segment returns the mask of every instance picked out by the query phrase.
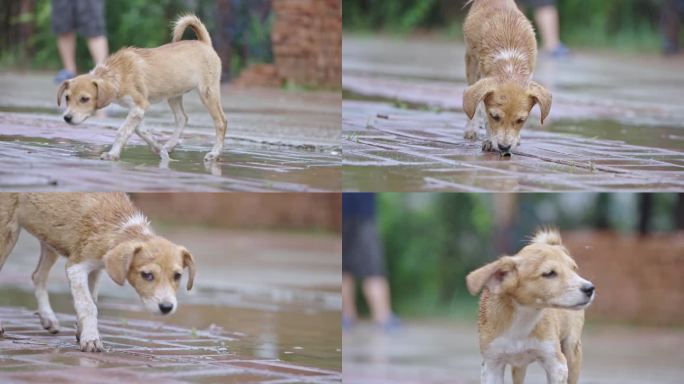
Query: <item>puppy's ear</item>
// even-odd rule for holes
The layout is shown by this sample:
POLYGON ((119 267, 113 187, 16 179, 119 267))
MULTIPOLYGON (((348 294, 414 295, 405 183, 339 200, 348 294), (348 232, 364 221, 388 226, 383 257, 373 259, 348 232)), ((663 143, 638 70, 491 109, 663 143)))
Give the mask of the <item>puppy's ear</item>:
POLYGON ((182 252, 183 262, 183 267, 188 268, 189 274, 186 287, 188 291, 192 289, 194 282, 195 272, 196 274, 194 259, 187 249, 183 248, 182 252))
POLYGON ((99 109, 103 108, 113 102, 116 97, 116 91, 110 82, 106 81, 102 79, 98 79, 93 81, 93 83, 97 89, 96 104, 96 108, 99 109))
POLYGON ((545 88, 536 82, 532 81, 528 89, 528 95, 533 99, 534 103, 539 104, 541 112, 541 125, 549 114, 552 102, 552 94, 545 88))
POLYGON ((122 286, 124 284, 133 259, 143 248, 143 244, 138 242, 126 242, 116 246, 105 254, 103 258, 105 269, 114 282, 122 286))
POLYGON ((59 88, 57 92, 57 103, 58 107, 61 106, 61 100, 64 93, 69 87, 69 82, 70 81, 67 80, 63 81, 59 88))
POLYGON ((503 291, 503 289, 508 282, 515 278, 516 268, 515 260, 509 256, 504 256, 496 261, 486 265, 470 273, 466 278, 468 291, 473 295, 477 295, 485 286, 493 293, 497 294, 503 291))
POLYGON ((495 91, 496 87, 496 80, 492 78, 485 78, 479 80, 465 91, 463 97, 463 109, 469 119, 473 119, 477 109, 477 107, 487 96, 495 91))

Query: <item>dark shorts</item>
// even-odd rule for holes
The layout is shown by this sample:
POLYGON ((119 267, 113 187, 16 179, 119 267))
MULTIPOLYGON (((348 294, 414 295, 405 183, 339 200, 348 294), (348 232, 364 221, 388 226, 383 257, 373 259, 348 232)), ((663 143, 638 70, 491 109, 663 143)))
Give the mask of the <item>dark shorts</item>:
POLYGON ((52 29, 55 34, 62 34, 76 31, 81 35, 85 37, 93 37, 104 36, 106 32, 104 5, 104 0, 52 0, 52 29))
POLYGON ((375 221, 372 219, 355 219, 345 217, 343 221, 342 260, 342 268, 344 273, 348 273, 357 278, 363 279, 368 277, 385 276, 386 272, 382 249, 375 221))
POLYGON ((556 6, 557 1, 555 0, 517 0, 520 5, 524 7, 539 8, 537 7, 548 6, 556 6))

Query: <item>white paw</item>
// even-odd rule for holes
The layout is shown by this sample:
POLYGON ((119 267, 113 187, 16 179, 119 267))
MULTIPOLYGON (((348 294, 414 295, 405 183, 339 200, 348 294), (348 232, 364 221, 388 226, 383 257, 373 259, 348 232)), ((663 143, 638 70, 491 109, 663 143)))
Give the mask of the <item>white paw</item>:
POLYGON ((56 334, 60 331, 60 327, 59 322, 54 313, 42 312, 37 312, 41 322, 42 327, 52 334, 56 334))
POLYGON ((81 351, 86 352, 100 352, 104 351, 104 348, 98 332, 97 330, 91 331, 85 329, 80 332, 80 338, 77 333, 77 339, 80 345, 81 351))
POLYGON ((204 158, 204 162, 212 162, 218 160, 220 155, 219 153, 213 151, 208 153, 207 153, 204 158))
POLYGON ((100 157, 101 160, 117 161, 120 159, 120 155, 116 153, 108 152, 104 152, 106 153, 102 153, 100 157))

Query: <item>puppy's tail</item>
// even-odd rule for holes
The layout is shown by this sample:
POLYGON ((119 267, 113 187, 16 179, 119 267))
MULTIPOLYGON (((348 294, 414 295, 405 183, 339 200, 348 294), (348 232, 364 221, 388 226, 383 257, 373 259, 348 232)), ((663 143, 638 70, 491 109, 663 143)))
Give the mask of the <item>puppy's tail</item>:
POLYGON ((198 40, 209 45, 212 45, 211 38, 206 28, 199 18, 193 14, 187 14, 182 16, 181 16, 175 21, 173 31, 173 36, 172 41, 176 42, 181 40, 184 32, 187 28, 191 28, 197 36, 198 40))

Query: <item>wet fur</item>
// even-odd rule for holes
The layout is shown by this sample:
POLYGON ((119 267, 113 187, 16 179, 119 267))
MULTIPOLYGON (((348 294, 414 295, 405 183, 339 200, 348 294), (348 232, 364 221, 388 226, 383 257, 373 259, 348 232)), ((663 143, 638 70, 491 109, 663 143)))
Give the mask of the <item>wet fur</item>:
POLYGON ((527 365, 537 360, 546 371, 548 383, 577 383, 581 366, 582 351, 581 336, 584 320, 584 308, 591 304, 595 296, 588 297, 579 289, 591 283, 578 276, 576 265, 563 245, 559 233, 554 230, 541 230, 533 238, 531 243, 514 256, 505 256, 470 273, 466 280, 469 292, 475 295, 481 292, 478 321, 481 353, 483 357, 482 383, 503 383, 505 366, 511 364, 514 384, 523 383, 527 365), (544 278, 539 275, 552 268, 558 275, 554 278, 544 278), (581 305, 576 308, 571 305, 576 301, 581 305))
POLYGON ((474 0, 464 24, 464 33, 466 45, 466 73, 469 86, 464 93, 463 108, 468 118, 468 124, 464 138, 472 140, 477 139, 477 129, 482 126, 486 127, 487 136, 483 144, 483 150, 499 150, 503 153, 508 153, 520 143, 520 132, 527 120, 533 105, 540 104, 542 124, 550 111, 552 96, 544 87, 531 80, 537 57, 537 50, 534 32, 531 24, 518 8, 513 0, 474 0))
POLYGON ((216 136, 214 147, 205 157, 205 161, 217 160, 221 154, 227 128, 227 121, 221 106, 220 93, 221 60, 212 47, 210 36, 201 21, 193 15, 184 15, 176 21, 173 33, 173 42, 156 48, 124 48, 109 57, 104 64, 98 66, 89 73, 64 82, 57 91, 57 102, 59 106, 63 97, 69 97, 64 115, 68 123, 78 124, 84 121, 98 110, 113 102, 129 108, 129 114, 119 130, 115 141, 110 151, 103 153, 101 159, 118 160, 124 147, 132 133, 136 132, 153 150, 164 158, 176 147, 188 119, 182 104, 182 95, 195 89, 214 121, 216 136), (166 100, 174 113, 176 128, 170 139, 163 146, 155 141, 142 127, 141 123, 150 105, 166 100), (180 41, 186 28, 193 29, 199 40, 180 41))
POLYGON ((77 337, 82 351, 97 352, 104 350, 97 327, 97 283, 102 269, 118 284, 123 286, 127 280, 138 294, 148 310, 161 314, 160 304, 173 304, 172 314, 177 307, 175 293, 181 281, 174 275, 188 269, 187 290, 192 288, 195 272, 194 259, 187 249, 154 234, 145 218, 133 205, 124 193, 31 193, 27 194, 5 193, 0 196, 0 269, 15 245, 20 229, 25 229, 39 240, 41 245, 41 257, 33 277, 38 305, 38 312, 43 327, 53 334, 59 332, 59 324, 49 302, 46 286, 49 271, 59 256, 67 257, 66 270, 78 319, 77 337), (144 280, 141 276, 142 271, 154 273, 154 281, 144 280))

